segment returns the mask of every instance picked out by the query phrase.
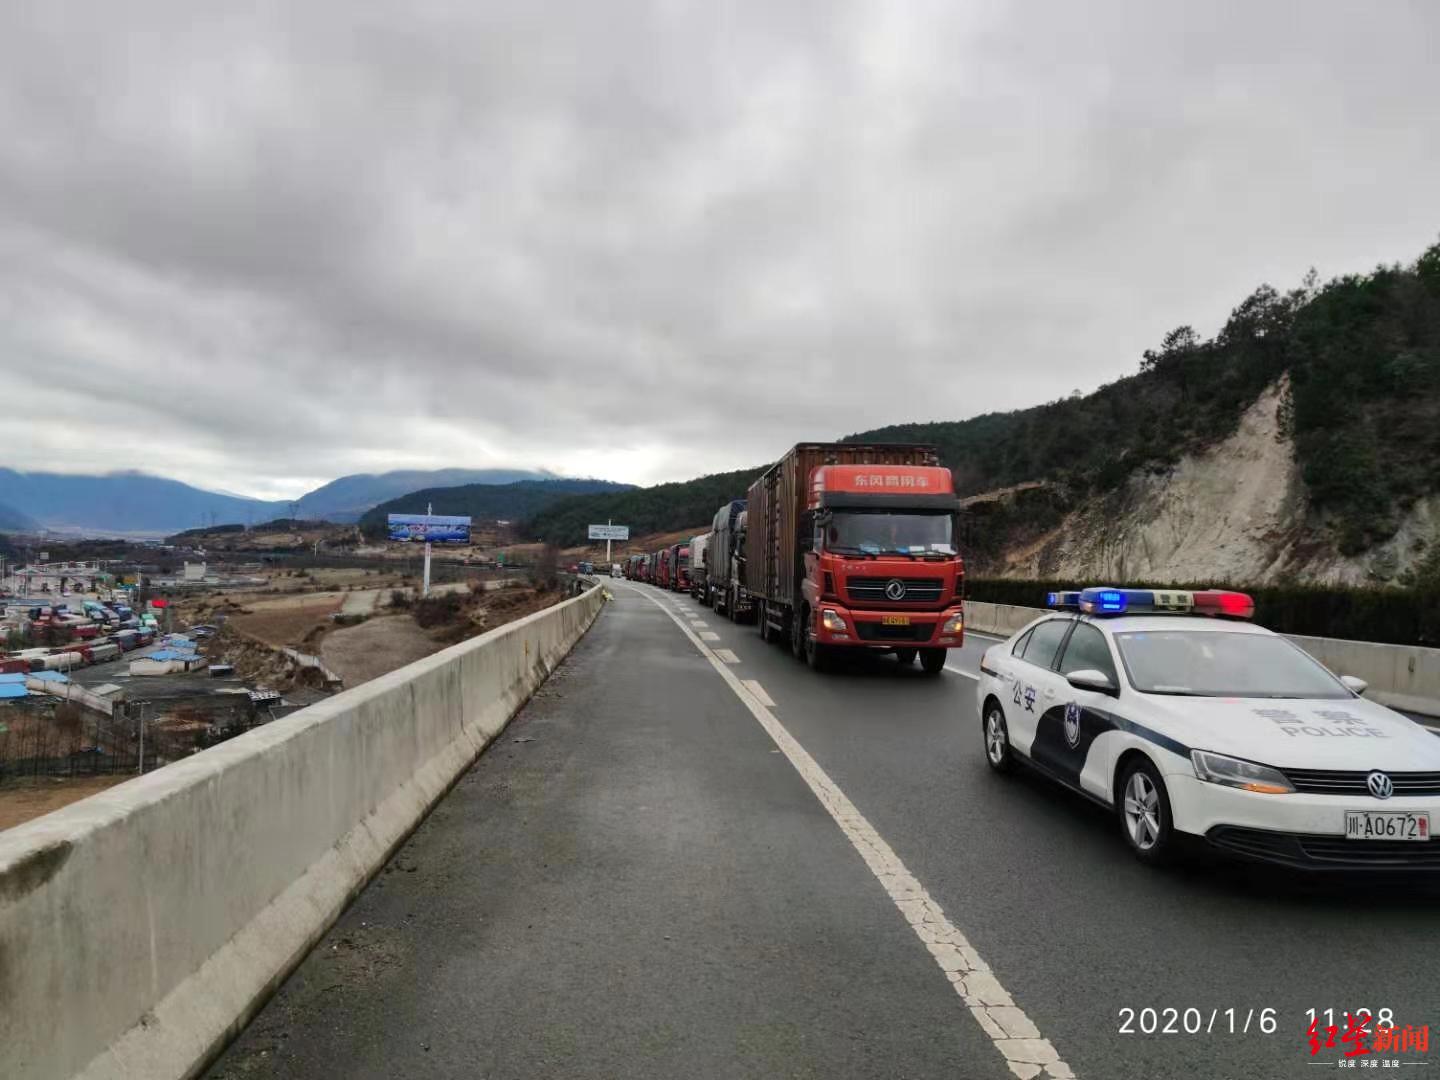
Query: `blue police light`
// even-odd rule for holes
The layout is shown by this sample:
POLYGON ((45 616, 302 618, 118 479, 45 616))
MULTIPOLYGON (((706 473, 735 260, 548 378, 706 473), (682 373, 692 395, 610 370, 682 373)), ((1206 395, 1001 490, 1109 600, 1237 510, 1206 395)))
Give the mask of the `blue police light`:
POLYGON ((1092 614, 1121 614, 1134 607, 1143 609, 1151 606, 1153 602, 1153 594, 1148 591, 1134 590, 1125 590, 1112 587, 1095 587, 1081 591, 1078 605, 1081 611, 1092 614))
POLYGON ((1052 608, 1077 608, 1080 600, 1080 591, 1063 591, 1061 592, 1048 592, 1046 599, 1046 606, 1052 608))

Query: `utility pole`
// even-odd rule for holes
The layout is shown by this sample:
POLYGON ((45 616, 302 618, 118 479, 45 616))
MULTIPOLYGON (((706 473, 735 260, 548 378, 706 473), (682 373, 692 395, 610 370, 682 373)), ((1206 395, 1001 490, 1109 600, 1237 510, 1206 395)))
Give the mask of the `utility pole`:
POLYGON ((139 761, 137 767, 137 775, 143 775, 144 757, 145 721, 145 706, 150 703, 142 701, 137 703, 140 712, 139 725, 139 761))
POLYGON ((425 530, 424 559, 422 597, 428 597, 430 589, 431 571, 431 547, 430 534, 431 518, 433 511, 433 503, 427 503, 425 530))
MULTIPOLYGON (((606 547, 606 551, 605 570, 608 575, 611 562, 611 540, 607 532, 606 547)), ((613 526, 613 519, 607 519, 607 526, 613 526)))

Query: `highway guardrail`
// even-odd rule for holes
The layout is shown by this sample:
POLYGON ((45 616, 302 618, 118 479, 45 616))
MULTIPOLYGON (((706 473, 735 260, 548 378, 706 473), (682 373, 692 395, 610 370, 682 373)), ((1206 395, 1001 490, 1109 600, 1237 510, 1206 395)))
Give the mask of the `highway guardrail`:
POLYGON ((8 1080, 119 1079, 168 1080, 196 1075, 253 1014, 589 627, 603 606, 603 590, 595 589, 433 655, 186 759, 0 834, 0 1075, 8 1080))

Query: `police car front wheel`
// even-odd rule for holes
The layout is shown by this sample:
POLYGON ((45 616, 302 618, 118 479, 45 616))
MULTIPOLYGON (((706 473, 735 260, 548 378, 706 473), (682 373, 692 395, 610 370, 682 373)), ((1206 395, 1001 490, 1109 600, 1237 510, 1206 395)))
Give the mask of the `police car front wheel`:
POLYGON ((983 723, 986 759, 991 768, 998 772, 1008 772, 1012 768, 1013 758, 1003 711, 997 702, 992 701, 986 711, 983 723))
POLYGON ((1170 860, 1176 847, 1167 792, 1164 783, 1155 767, 1147 759, 1137 758, 1127 764, 1119 786, 1119 815, 1123 834, 1133 853, 1143 861, 1152 864, 1160 864, 1170 860))

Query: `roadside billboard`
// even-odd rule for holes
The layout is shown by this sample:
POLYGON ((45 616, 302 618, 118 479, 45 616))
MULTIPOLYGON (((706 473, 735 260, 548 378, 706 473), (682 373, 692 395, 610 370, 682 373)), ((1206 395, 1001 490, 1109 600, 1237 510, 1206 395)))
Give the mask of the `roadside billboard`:
POLYGON ((464 545, 470 543, 471 518, 467 516, 450 516, 415 514, 389 514, 388 519, 389 539, 393 542, 422 542, 459 544, 464 545))
POLYGON ((588 540, 629 541, 629 527, 624 525, 592 524, 588 526, 588 540))

